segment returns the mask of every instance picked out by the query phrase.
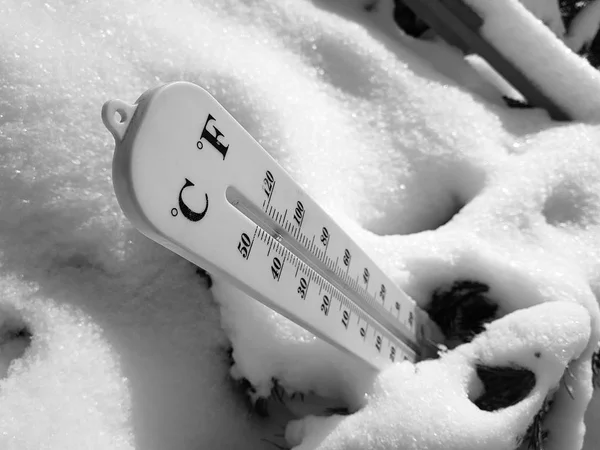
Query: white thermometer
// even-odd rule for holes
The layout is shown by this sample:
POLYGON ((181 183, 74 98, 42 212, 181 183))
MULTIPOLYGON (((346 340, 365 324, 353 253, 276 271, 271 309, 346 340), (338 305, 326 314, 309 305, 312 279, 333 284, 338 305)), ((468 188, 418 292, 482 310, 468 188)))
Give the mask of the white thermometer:
POLYGON ((336 223, 299 186, 217 101, 203 89, 191 83, 176 82, 145 92, 133 106, 118 100, 107 101, 102 110, 103 121, 116 140, 113 164, 113 183, 120 206, 133 225, 148 237, 211 273, 222 275, 247 294, 328 342, 354 355, 375 369, 406 359, 414 362, 437 354, 436 342, 442 342, 439 330, 424 312, 378 268, 336 223))

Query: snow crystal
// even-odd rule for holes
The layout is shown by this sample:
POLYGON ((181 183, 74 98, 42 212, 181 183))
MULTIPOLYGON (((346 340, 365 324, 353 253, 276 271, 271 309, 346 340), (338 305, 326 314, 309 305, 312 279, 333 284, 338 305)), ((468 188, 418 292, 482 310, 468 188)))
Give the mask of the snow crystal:
MULTIPOLYGON (((497 89, 454 49, 440 42, 417 42, 398 31, 392 20, 392 2, 381 0, 367 13, 362 1, 237 0, 190 2, 184 0, 99 2, 48 1, 42 4, 0 0, 0 272, 0 376, 0 447, 21 449, 94 448, 269 448, 290 414, 263 420, 248 412, 247 393, 256 401, 280 387, 289 395, 310 393, 331 399, 335 406, 355 414, 299 420, 287 428, 288 443, 303 448, 484 448, 503 448, 521 438, 551 391, 554 402, 542 424, 550 430, 547 449, 580 450, 584 436, 583 418, 592 395, 590 360, 599 338, 599 288, 600 158, 596 149, 600 134, 596 125, 553 124, 542 110, 507 110, 497 89), (499 319, 472 341, 448 351, 440 360, 394 366, 378 375, 216 278, 214 283, 215 304, 194 267, 134 231, 117 206, 111 183, 112 138, 100 121, 100 107, 113 97, 132 102, 148 88, 179 79, 195 82, 213 94, 250 133, 346 228, 387 273, 423 307, 429 307, 433 293, 463 279, 487 285, 499 319), (536 375, 536 385, 518 403, 492 414, 475 406, 483 391, 477 379, 477 361, 490 365, 516 363, 536 375)), ((471 2, 487 20, 483 32, 501 46, 517 46, 533 62, 522 65, 576 117, 594 123, 598 75, 514 2, 471 2)), ((588 424, 598 419, 597 395, 587 413, 588 424)), ((588 432, 588 450, 596 440, 593 427, 588 432)))

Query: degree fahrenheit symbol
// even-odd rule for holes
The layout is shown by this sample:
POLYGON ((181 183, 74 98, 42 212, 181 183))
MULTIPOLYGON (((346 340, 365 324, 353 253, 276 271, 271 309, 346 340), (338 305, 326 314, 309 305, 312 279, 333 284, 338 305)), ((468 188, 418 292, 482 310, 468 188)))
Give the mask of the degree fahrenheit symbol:
POLYGON ((177 208, 172 208, 171 210, 171 214, 174 218, 175 217, 177 216, 179 212, 177 208))
POLYGON ((216 127, 215 123, 212 123, 212 132, 208 128, 209 123, 215 122, 215 118, 209 113, 204 125, 200 139, 196 144, 198 149, 200 150, 204 147, 202 141, 203 139, 210 143, 222 156, 224 161, 229 147, 230 146, 225 144, 219 139, 225 135, 216 127))

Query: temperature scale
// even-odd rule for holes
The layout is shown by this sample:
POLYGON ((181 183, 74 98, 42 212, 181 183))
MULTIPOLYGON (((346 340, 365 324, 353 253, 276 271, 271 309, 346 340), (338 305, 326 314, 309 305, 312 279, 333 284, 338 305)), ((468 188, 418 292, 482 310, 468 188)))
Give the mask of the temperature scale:
POLYGON ((224 277, 250 296, 337 347, 352 354, 377 371, 397 361, 408 360, 412 362, 435 356, 442 337, 437 327, 422 310, 375 265, 358 246, 209 93, 192 83, 176 82, 145 92, 133 106, 116 99, 108 102, 102 108, 102 120, 115 138, 116 146, 113 162, 113 183, 120 206, 133 225, 148 237, 211 273, 224 277))

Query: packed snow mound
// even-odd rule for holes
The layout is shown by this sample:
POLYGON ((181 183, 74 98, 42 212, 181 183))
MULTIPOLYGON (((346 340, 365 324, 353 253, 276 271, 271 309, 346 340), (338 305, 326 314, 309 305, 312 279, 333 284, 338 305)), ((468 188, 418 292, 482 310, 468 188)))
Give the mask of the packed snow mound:
MULTIPOLYGON (((356 450, 368 448, 374 450, 400 448, 411 450, 447 449, 452 450, 477 450, 483 448, 493 450, 514 449, 522 443, 533 418, 541 408, 551 391, 558 388, 567 364, 584 350, 590 336, 589 314, 585 308, 574 303, 555 302, 520 310, 493 323, 471 343, 465 344, 435 360, 431 360, 415 365, 406 362, 397 364, 382 373, 367 396, 367 405, 357 413, 346 417, 335 416, 322 418, 312 416, 290 423, 286 431, 287 439, 299 450, 317 449, 324 450, 356 450), (483 383, 482 366, 488 366, 491 373, 500 376, 503 370, 518 370, 522 375, 531 374, 531 383, 523 382, 517 377, 512 378, 513 385, 523 383, 518 401, 513 404, 509 398, 506 407, 493 411, 487 406, 495 401, 493 397, 508 394, 490 391, 494 388, 483 383), (485 401, 473 401, 487 394, 485 401), (561 336, 564 340, 557 340, 555 336, 561 336)), ((558 425, 552 433, 561 433, 558 425)))
MULTIPOLYGON (((31 287, 16 280, 4 279, 0 284, 2 307, 0 311, 3 329, 21 330, 25 327, 34 337, 23 358, 15 359, 9 368, 9 376, 0 383, 1 394, 0 411, 3 448, 44 448, 53 449, 102 448, 131 449, 131 435, 123 432, 130 418, 130 394, 127 381, 122 375, 118 359, 102 335, 100 327, 78 309, 66 304, 59 305, 49 296, 40 297, 31 287)), ((4 342, 0 350, 3 362, 23 353, 22 339, 13 338, 4 342)))
MULTIPOLYGON (((392 2, 382 0, 368 13, 362 1, 238 0, 190 2, 183 0, 100 2, 49 1, 42 4, 0 0, 0 282, 0 357, 7 376, 0 381, 0 447, 10 449, 106 448, 181 449, 195 448, 266 449, 285 424, 283 416, 264 419, 248 413, 246 390, 256 399, 267 396, 276 385, 288 392, 330 397, 355 415, 292 422, 287 431, 288 444, 308 448, 350 448, 357 443, 418 447, 420 439, 433 450, 482 441, 497 449, 521 437, 551 390, 553 403, 543 420, 549 450, 580 450, 584 437, 583 417, 592 395, 591 359, 599 338, 599 240, 598 125, 552 124, 544 111, 507 111, 497 90, 449 46, 412 40, 397 30, 392 19, 392 2), (100 121, 100 108, 107 99, 120 98, 131 103, 147 89, 172 80, 191 80, 209 91, 346 228, 387 273, 423 307, 429 308, 460 280, 485 285, 497 319, 473 341, 450 350, 437 361, 397 365, 375 378, 350 358, 247 297, 222 280, 214 279, 214 301, 194 267, 135 232, 119 210, 111 184, 112 139, 100 121), (474 374, 476 357, 488 364, 517 362, 536 376, 535 385, 518 403, 488 416, 474 408, 482 393, 474 374), (408 416, 416 411, 439 419, 435 435, 408 416), (445 419, 448 406, 458 413, 456 430, 445 419), (504 420, 488 430, 484 427, 494 414, 504 420), (467 416, 478 420, 466 428, 467 416), (359 421, 361 434, 351 429, 359 421)), ((486 23, 511 46, 548 45, 561 57, 542 62, 550 74, 548 88, 585 122, 596 122, 596 76, 514 1, 506 9, 519 17, 520 29, 501 34, 501 21, 486 9, 486 23), (567 63, 579 82, 569 86, 558 75, 567 63)), ((598 439, 593 428, 587 432, 588 450, 598 439)), ((599 415, 597 395, 587 423, 599 415)))

